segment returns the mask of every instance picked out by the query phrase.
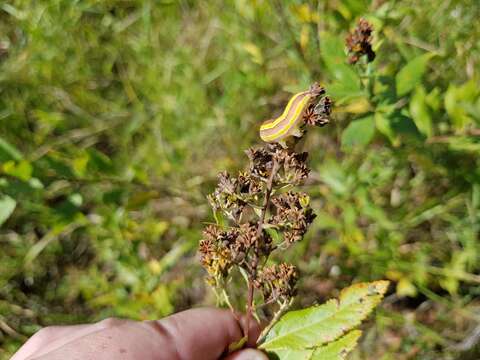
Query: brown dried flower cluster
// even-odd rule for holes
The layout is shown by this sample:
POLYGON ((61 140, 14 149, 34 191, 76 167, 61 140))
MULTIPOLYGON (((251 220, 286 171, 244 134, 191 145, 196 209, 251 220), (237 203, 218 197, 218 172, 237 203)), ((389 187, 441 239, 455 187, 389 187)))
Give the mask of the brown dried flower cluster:
POLYGON ((266 302, 271 302, 276 301, 279 299, 287 301, 295 295, 295 286, 298 279, 298 275, 295 266, 291 265, 292 264, 280 263, 282 264, 265 267, 261 272, 255 282, 255 287, 261 290, 266 302))
POLYGON ((306 164, 308 153, 297 153, 288 148, 286 149, 277 144, 273 143, 259 148, 250 148, 246 153, 250 160, 249 173, 254 177, 265 181, 271 173, 274 162, 278 167, 272 180, 274 185, 290 184, 295 185, 301 184, 308 176, 310 170, 306 164))
POLYGON ((372 48, 372 36, 373 28, 371 24, 366 20, 362 18, 359 21, 355 29, 351 32, 350 32, 346 38, 346 43, 349 54, 349 64, 356 64, 364 54, 367 56, 367 61, 372 62, 375 58, 376 55, 372 48))
MULTIPOLYGON (((291 190, 295 186, 301 185, 309 175, 306 152, 297 152, 291 147, 286 148, 276 143, 269 143, 259 147, 251 148, 246 151, 249 161, 247 169, 241 172, 235 177, 225 172, 218 174, 218 184, 214 192, 208 197, 216 217, 217 225, 210 225, 205 228, 199 248, 202 266, 208 271, 208 282, 213 286, 223 290, 234 269, 240 270, 246 277, 248 283, 247 320, 254 309, 255 288, 262 295, 264 304, 281 304, 287 306, 295 294, 295 287, 298 275, 294 265, 282 263, 278 265, 266 266, 267 261, 272 253, 280 247, 285 248, 302 239, 315 217, 307 194, 291 190)), ((323 125, 329 122, 331 107, 330 98, 319 95, 303 114, 304 125, 323 125)), ((324 96, 325 90, 318 86, 320 94, 324 96)))
POLYGON ((290 191, 272 199, 272 202, 275 207, 275 213, 272 217, 270 223, 283 230, 285 240, 288 244, 301 240, 316 216, 311 208, 309 204, 309 196, 304 193, 290 191))
POLYGON ((282 232, 286 245, 300 240, 315 217, 311 208, 306 194, 290 191, 286 193, 280 192, 281 187, 301 184, 308 177, 309 169, 306 163, 308 153, 297 153, 290 149, 285 149, 277 144, 267 144, 262 147, 247 150, 250 163, 247 171, 241 172, 235 178, 224 172, 218 175, 218 186, 209 197, 212 208, 217 212, 219 211, 230 220, 230 227, 224 229, 218 225, 210 225, 205 228, 200 245, 201 262, 209 274, 209 282, 213 285, 221 285, 234 265, 239 266, 249 273, 255 273, 259 260, 267 258, 279 245, 274 243, 267 229, 267 225, 282 232), (264 218, 259 224, 259 216, 264 218), (269 200, 265 206, 266 196, 269 200))
POLYGON ((320 126, 320 127, 324 126, 329 123, 330 119, 331 110, 332 104, 331 97, 325 96, 320 98, 317 104, 312 104, 308 107, 304 116, 304 120, 306 125, 316 126, 320 126))

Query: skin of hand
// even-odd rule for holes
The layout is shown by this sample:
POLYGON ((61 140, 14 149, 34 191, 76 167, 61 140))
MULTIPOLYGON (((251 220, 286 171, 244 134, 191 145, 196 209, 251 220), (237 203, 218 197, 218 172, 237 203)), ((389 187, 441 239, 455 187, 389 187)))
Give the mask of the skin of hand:
POLYGON ((247 348, 227 355, 229 345, 242 339, 245 326, 245 319, 241 317, 239 321, 230 311, 210 308, 199 308, 181 312, 159 320, 140 322, 113 318, 104 320, 94 324, 83 325, 46 327, 38 332, 27 341, 10 360, 54 360, 58 359, 83 360, 190 360, 194 359, 205 360, 268 360, 267 356, 260 351, 253 348, 256 340, 261 330, 258 323, 251 322, 247 348))

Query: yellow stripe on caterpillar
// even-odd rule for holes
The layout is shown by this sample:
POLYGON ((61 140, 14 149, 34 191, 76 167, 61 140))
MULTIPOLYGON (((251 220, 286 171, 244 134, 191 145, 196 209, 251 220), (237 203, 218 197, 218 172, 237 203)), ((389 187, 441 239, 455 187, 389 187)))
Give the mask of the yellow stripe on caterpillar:
POLYGON ((268 142, 278 142, 285 145, 285 139, 291 137, 299 137, 303 134, 301 128, 304 123, 303 118, 306 110, 312 103, 315 99, 324 94, 324 89, 315 84, 307 91, 303 91, 293 95, 290 99, 282 114, 278 117, 264 122, 260 127, 260 136, 263 141, 268 142))
MULTIPOLYGON (((295 109, 292 116, 288 118, 286 117, 277 122, 277 128, 275 128, 275 132, 271 134, 260 134, 262 140, 268 142, 272 142, 283 137, 291 130, 299 130, 298 127, 301 123, 303 113, 306 108, 310 103, 311 97, 307 95, 300 101, 298 105, 295 109), (285 123, 279 126, 280 122, 285 120, 285 123), (294 128, 297 126, 297 129, 294 128)), ((266 126, 264 129, 271 129, 275 127, 275 126, 267 128, 266 126)))
POLYGON ((282 115, 277 118, 272 120, 273 121, 268 121, 264 122, 261 126, 261 130, 264 130, 272 128, 276 126, 281 121, 286 118, 293 104, 297 98, 305 94, 307 92, 300 92, 291 97, 282 115))

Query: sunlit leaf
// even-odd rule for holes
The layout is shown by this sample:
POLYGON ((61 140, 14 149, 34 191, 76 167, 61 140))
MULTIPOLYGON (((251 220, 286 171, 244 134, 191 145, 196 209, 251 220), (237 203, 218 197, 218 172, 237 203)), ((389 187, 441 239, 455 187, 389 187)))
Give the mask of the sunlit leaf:
POLYGON ((426 70, 428 61, 435 55, 431 53, 427 53, 419 56, 409 61, 398 73, 396 77, 396 88, 398 96, 403 96, 413 90, 420 81, 426 70))
POLYGON ((353 114, 363 114, 371 110, 372 109, 372 105, 368 100, 367 98, 363 97, 359 97, 349 102, 344 106, 340 106, 336 103, 336 112, 343 112, 353 114))
POLYGON ((273 352, 268 353, 270 359, 273 360, 308 360, 312 359, 312 357, 314 350, 312 349, 296 350, 298 349, 277 349, 273 352))
POLYGON ((362 94, 360 86, 360 80, 356 72, 347 64, 347 60, 345 52, 345 46, 341 38, 325 33, 321 35, 322 41, 322 50, 321 55, 327 67, 328 71, 333 78, 339 81, 329 86, 329 93, 335 100, 339 100, 340 98, 352 96, 358 96, 362 94))
POLYGON ((3 164, 3 171, 7 174, 15 177, 21 180, 26 181, 30 180, 33 170, 32 164, 25 160, 20 160, 19 162, 9 161, 3 164))
POLYGON ((21 160, 23 156, 22 155, 19 150, 9 143, 4 139, 0 137, 0 162, 9 160, 13 160, 17 161, 21 160))
POLYGON ((14 210, 16 206, 16 201, 12 198, 10 196, 4 195, 0 197, 0 226, 10 217, 14 210))
POLYGON ((341 142, 342 140, 342 148, 349 148, 357 146, 364 146, 368 144, 372 139, 375 133, 375 123, 372 115, 364 118, 352 121, 343 132, 341 142))
POLYGON ((436 87, 426 95, 425 101, 432 110, 437 111, 440 109, 441 101, 442 99, 441 94, 441 90, 437 87, 436 87))
POLYGON ((375 122, 376 127, 378 131, 387 137, 393 145, 398 146, 399 142, 398 138, 395 133, 391 123, 390 119, 387 114, 380 112, 377 111, 374 116, 375 122))
POLYGON ((396 294, 400 297, 409 296, 413 297, 417 295, 417 290, 414 284, 408 279, 404 277, 403 276, 397 284, 396 289, 396 294))
POLYGON ((252 43, 246 43, 242 45, 244 49, 251 57, 252 61, 258 64, 262 64, 264 61, 262 53, 260 48, 256 45, 252 43))
POLYGON ((305 23, 310 23, 308 22, 317 23, 319 20, 319 14, 307 4, 305 4, 307 3, 295 6, 292 7, 292 12, 299 21, 305 23))
POLYGON ((410 113, 418 129, 421 133, 427 137, 431 136, 433 132, 432 125, 432 120, 428 108, 426 104, 426 94, 424 89, 422 86, 418 86, 415 91, 410 101, 410 113))
POLYGON ((335 341, 325 346, 321 347, 314 351, 313 356, 310 358, 313 360, 339 360, 346 359, 347 355, 354 349, 357 344, 357 342, 362 333, 360 330, 353 330, 335 341))
POLYGON ((476 153, 480 154, 480 141, 477 139, 472 137, 458 136, 452 136, 446 139, 450 149, 456 151, 462 151, 467 152, 476 153))
POLYGON ((319 174, 322 182, 323 182, 331 188, 331 190, 339 194, 345 194, 349 192, 352 184, 349 180, 348 176, 345 172, 343 168, 341 168, 337 162, 329 161, 322 165, 321 169, 319 170, 319 174))
POLYGON ((475 100, 479 94, 480 90, 474 81, 472 80, 460 86, 450 85, 445 95, 444 104, 447 112, 455 129, 461 130, 467 125, 472 122, 472 118, 467 111, 467 105, 475 100))
POLYGON ((300 45, 303 51, 307 51, 306 50, 309 44, 310 31, 310 27, 307 25, 303 25, 301 30, 300 37, 300 45))
POLYGON ((388 287, 389 281, 379 281, 375 282, 355 284, 343 290, 340 295, 339 300, 334 299, 330 300, 325 304, 287 313, 280 320, 269 332, 260 347, 268 351, 272 351, 276 349, 296 349, 300 350, 308 348, 321 346, 333 341, 361 323, 381 300, 388 287))

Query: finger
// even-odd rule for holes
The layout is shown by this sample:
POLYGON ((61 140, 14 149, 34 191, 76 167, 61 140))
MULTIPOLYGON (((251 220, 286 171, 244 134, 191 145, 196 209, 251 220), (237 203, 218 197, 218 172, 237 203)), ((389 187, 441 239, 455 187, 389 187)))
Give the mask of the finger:
POLYGON ((68 334, 69 335, 77 334, 77 332, 88 328, 92 325, 76 325, 74 326, 63 326, 47 327, 42 329, 38 331, 31 337, 27 341, 14 355, 10 360, 23 360, 34 354, 36 354, 42 349, 68 334))
MULTIPOLYGON (((247 344, 248 347, 254 347, 256 346, 256 342, 264 326, 263 324, 259 324, 255 319, 252 319, 254 320, 249 322, 249 330, 248 332, 249 336, 247 344)), ((242 314, 240 316, 239 314, 239 319, 240 325, 243 330, 244 334, 246 333, 246 315, 242 314)))
POLYGON ((244 349, 246 350, 241 350, 234 353, 226 357, 224 360, 268 360, 268 357, 262 352, 258 350, 252 349, 244 349))
POLYGON ((231 343, 236 342, 244 336, 240 326, 230 311, 215 309, 201 308, 178 313, 158 321, 151 321, 140 323, 128 323, 86 335, 38 358, 51 360, 62 359, 87 359, 110 360, 121 358, 125 360, 134 360, 138 359, 147 360, 187 360, 191 359, 214 360, 219 359, 231 343))
POLYGON ((101 330, 106 328, 123 324, 131 320, 126 320, 113 318, 109 318, 93 324, 62 326, 54 326, 43 328, 32 336, 15 354, 10 360, 22 360, 27 359, 33 355, 36 356, 40 356, 48 353, 64 345, 81 337, 101 330))
POLYGON ((177 349, 180 359, 195 359, 200 357, 205 360, 212 359, 217 359, 225 352, 229 345, 240 340, 243 336, 243 332, 241 327, 235 317, 230 311, 210 308, 199 308, 178 313, 161 320, 149 324, 162 334, 166 334, 173 341, 169 344, 177 349))

